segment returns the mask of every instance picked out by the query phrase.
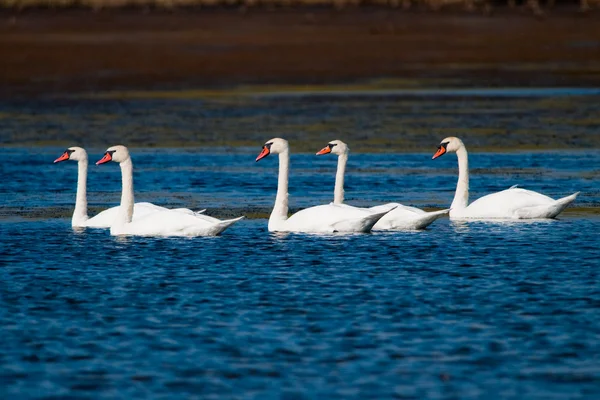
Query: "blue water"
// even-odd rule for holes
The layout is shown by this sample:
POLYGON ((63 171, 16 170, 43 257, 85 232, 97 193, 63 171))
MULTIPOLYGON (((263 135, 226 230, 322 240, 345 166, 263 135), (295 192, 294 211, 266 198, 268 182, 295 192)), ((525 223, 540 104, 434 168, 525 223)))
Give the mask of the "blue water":
MULTIPOLYGON (((51 164, 63 148, 1 148, 0 225, 0 398, 130 398, 134 397, 295 399, 478 398, 600 398, 600 216, 599 155, 598 151, 527 153, 471 153, 472 198, 516 184, 556 197, 582 191, 575 208, 553 221, 514 223, 456 223, 439 219, 426 231, 324 236, 268 233, 266 219, 276 191, 276 160, 273 156, 254 164, 261 142, 254 148, 226 149, 132 149, 137 200, 207 209, 214 215, 253 215, 215 238, 114 238, 104 230, 73 231, 69 225, 76 179, 76 163, 51 164)), ((450 154, 432 162, 430 154, 351 154, 345 187, 349 204, 375 204, 388 201, 438 208, 450 205, 456 180, 456 158, 450 154)), ((290 192, 293 209, 331 201, 335 158, 293 154, 290 192)), ((97 209, 119 203, 119 168, 114 164, 90 167, 88 200, 97 209)), ((91 148, 90 160, 99 159, 104 149, 91 148)))

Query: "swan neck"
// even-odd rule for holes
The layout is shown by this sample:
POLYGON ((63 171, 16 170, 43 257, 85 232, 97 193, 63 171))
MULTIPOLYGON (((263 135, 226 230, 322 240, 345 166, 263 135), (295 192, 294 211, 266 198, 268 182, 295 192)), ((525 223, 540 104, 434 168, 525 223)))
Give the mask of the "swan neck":
POLYGON ((349 154, 345 153, 338 156, 338 162, 336 176, 335 180, 334 199, 334 204, 342 204, 344 201, 344 179, 346 166, 349 154))
POLYGON ((78 178, 77 185, 76 200, 75 207, 72 219, 74 220, 85 220, 88 218, 87 213, 87 182, 88 160, 84 159, 78 161, 78 178))
POLYGON ((458 160, 459 175, 455 194, 454 199, 451 206, 452 209, 463 209, 468 206, 469 198, 469 182, 468 159, 468 154, 466 149, 463 144, 456 153, 458 160))
POLYGON ((117 224, 123 224, 130 223, 132 220, 134 204, 133 174, 133 165, 130 158, 120 163, 120 165, 122 176, 122 191, 121 204, 119 210, 119 214, 115 222, 117 224))
POLYGON ((279 154, 279 163, 278 186, 275 204, 270 219, 276 218, 279 219, 287 219, 288 209, 288 197, 289 199, 288 190, 289 168, 290 159, 289 150, 287 150, 279 154))

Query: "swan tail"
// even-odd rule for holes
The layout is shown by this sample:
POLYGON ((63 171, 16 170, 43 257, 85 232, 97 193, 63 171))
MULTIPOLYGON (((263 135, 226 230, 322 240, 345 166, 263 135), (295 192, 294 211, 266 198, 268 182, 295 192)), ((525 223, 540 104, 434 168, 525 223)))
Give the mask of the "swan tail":
POLYGON ((365 233, 370 232, 375 224, 384 216, 391 211, 397 207, 392 208, 384 211, 374 213, 363 217, 347 220, 341 221, 333 225, 334 231, 341 232, 360 232, 365 233))
POLYGON ((554 218, 558 215, 566 208, 572 203, 573 203, 579 194, 581 192, 577 192, 573 194, 562 198, 557 200, 555 204, 556 206, 554 212, 546 218, 554 218))
POLYGON ((438 211, 428 212, 416 219, 413 229, 418 230, 424 229, 438 219, 449 214, 450 209, 445 209, 438 211))
POLYGON ((387 218, 382 219, 374 226, 373 230, 395 230, 400 231, 419 230, 424 229, 436 220, 450 213, 450 209, 444 209, 444 210, 428 212, 408 216, 404 215, 396 216, 398 215, 390 215, 391 218, 387 218))
POLYGON ((398 203, 386 203, 386 204, 370 207, 369 210, 375 213, 382 212, 388 212, 396 208, 401 205, 398 203))
POLYGON ((224 231, 229 227, 239 221, 245 218, 245 216, 243 216, 236 218, 222 221, 214 225, 213 231, 213 235, 218 235, 224 231))
POLYGON ((527 207, 517 210, 516 214, 517 218, 524 219, 552 218, 556 217, 576 199, 580 192, 576 192, 576 193, 559 199, 549 205, 535 206, 531 207, 527 207))

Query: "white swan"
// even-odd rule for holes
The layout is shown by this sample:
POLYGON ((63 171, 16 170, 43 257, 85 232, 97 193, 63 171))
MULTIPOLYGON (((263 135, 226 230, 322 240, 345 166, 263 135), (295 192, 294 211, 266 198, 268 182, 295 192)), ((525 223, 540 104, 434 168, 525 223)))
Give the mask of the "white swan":
POLYGON ((156 211, 136 220, 132 221, 134 205, 133 176, 133 164, 127 148, 119 145, 108 148, 103 158, 95 164, 99 165, 112 161, 119 163, 122 175, 122 194, 120 207, 110 230, 111 235, 165 236, 216 236, 230 226, 245 217, 222 221, 215 218, 169 209, 156 211))
POLYGON ((502 191, 484 196, 469 204, 469 186, 468 153, 462 141, 455 137, 447 137, 441 141, 437 151, 431 159, 435 159, 448 152, 456 152, 458 158, 459 176, 456 190, 450 213, 450 219, 531 219, 554 218, 559 214, 571 203, 575 200, 579 192, 557 200, 533 191, 512 187, 502 191))
POLYGON ((289 232, 324 233, 339 232, 369 232, 375 223, 390 210, 374 212, 367 209, 359 209, 331 204, 312 207, 299 211, 288 218, 288 186, 290 153, 288 141, 280 138, 274 138, 265 143, 261 152, 256 159, 257 162, 271 154, 279 154, 279 172, 277 193, 274 207, 269 219, 268 231, 289 232))
MULTIPOLYGON (((395 207, 395 208, 384 216, 373 226, 373 230, 412 230, 423 229, 439 218, 449 213, 448 209, 439 211, 429 212, 424 211, 418 208, 406 206, 398 203, 389 203, 382 205, 369 208, 372 211, 381 211, 395 207)), ((347 144, 340 140, 333 140, 315 155, 334 154, 338 155, 338 163, 335 181, 334 198, 334 204, 343 205, 344 199, 344 177, 349 151, 347 144)))
MULTIPOLYGON (((77 227, 106 228, 110 227, 118 213, 119 206, 113 207, 103 211, 91 218, 87 214, 87 183, 88 155, 85 149, 75 146, 69 148, 58 158, 53 163, 58 163, 63 161, 72 160, 78 162, 78 175, 75 207, 72 218, 72 226, 77 227)), ((166 210, 166 208, 145 202, 134 204, 133 219, 138 219, 153 212, 160 210, 166 210)))

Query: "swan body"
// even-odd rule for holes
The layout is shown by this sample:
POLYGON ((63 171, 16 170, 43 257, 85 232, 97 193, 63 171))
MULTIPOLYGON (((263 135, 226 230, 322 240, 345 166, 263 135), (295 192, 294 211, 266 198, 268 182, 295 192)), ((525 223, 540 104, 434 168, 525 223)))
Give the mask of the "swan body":
POLYGON ((103 158, 96 163, 103 164, 111 161, 118 162, 121 168, 122 178, 122 192, 121 203, 116 216, 110 230, 111 235, 158 236, 185 236, 189 237, 204 236, 216 236, 236 222, 245 217, 241 217, 223 221, 184 209, 163 209, 148 214, 136 220, 132 220, 134 205, 133 180, 133 165, 128 150, 125 146, 115 146, 108 148, 103 158))
MULTIPOLYGON (((110 228, 119 212, 119 206, 115 206, 101 212, 95 216, 86 220, 81 219, 77 221, 78 225, 72 224, 75 227, 106 228, 110 228)), ((157 211, 165 211, 170 209, 160 206, 158 206, 148 202, 139 202, 134 204, 132 220, 137 220, 157 211)), ((200 216, 205 210, 194 211, 184 208, 179 208, 178 209, 174 209, 171 211, 200 216)), ((200 217, 209 220, 214 218, 204 215, 200 217)))
POLYGON ((380 218, 389 212, 389 210, 379 211, 376 212, 361 208, 341 206, 333 204, 328 204, 307 208, 299 211, 287 219, 279 218, 270 218, 268 226, 269 231, 328 233, 339 232, 369 232, 380 218))
POLYGON ((316 233, 349 232, 369 232, 377 222, 393 208, 375 211, 335 204, 322 205, 303 209, 288 218, 288 203, 289 199, 288 190, 289 168, 289 144, 285 139, 275 138, 265 143, 256 161, 260 160, 271 154, 279 154, 279 169, 278 188, 274 207, 268 222, 268 230, 272 232, 293 232, 316 233))
MULTIPOLYGON (((119 206, 115 206, 101 212, 95 216, 86 220, 84 219, 78 220, 77 223, 72 223, 73 227, 107 228, 110 227, 118 214, 119 206)), ((147 215, 157 211, 164 210, 165 208, 146 202, 142 202, 134 204, 133 219, 139 219, 147 215)))
MULTIPOLYGON (((85 149, 74 146, 67 149, 54 163, 70 160, 78 161, 78 176, 76 200, 74 212, 72 218, 72 227, 109 228, 118 214, 119 206, 110 208, 99 213, 95 216, 90 218, 87 211, 87 183, 88 155, 85 149)), ((147 202, 141 202, 134 205, 133 216, 133 220, 138 219, 156 211, 167 209, 147 202)), ((193 211, 186 209, 181 209, 179 211, 193 213, 193 211)))
POLYGON ((486 195, 478 199, 465 208, 451 211, 450 216, 453 219, 534 219, 554 218, 576 199, 578 193, 556 200, 542 194, 533 191, 520 188, 510 188, 499 192, 486 195))
POLYGON ((536 219, 555 218, 570 204, 575 200, 579 192, 556 200, 539 193, 514 186, 502 191, 484 196, 469 204, 469 187, 468 154, 462 141, 454 136, 443 139, 437 151, 432 158, 435 159, 448 152, 455 152, 458 158, 459 172, 459 177, 454 199, 451 206, 450 219, 536 219))
MULTIPOLYGON (((418 208, 403 205, 399 203, 389 203, 365 209, 371 212, 378 212, 389 211, 373 226, 372 230, 416 230, 423 229, 439 218, 449 213, 448 209, 439 211, 427 212, 418 208)), ((344 177, 349 151, 347 144, 340 140, 335 140, 328 143, 328 145, 315 154, 320 155, 332 153, 338 155, 338 163, 335 182, 334 197, 334 204, 348 208, 359 209, 359 208, 344 204, 344 177)))
POLYGON ((195 215, 167 209, 155 212, 130 223, 117 223, 112 226, 110 230, 111 235, 116 236, 126 235, 137 236, 181 236, 186 237, 209 236, 217 236, 234 223, 244 218, 243 216, 233 219, 221 221, 215 218, 219 222, 210 222, 195 215))
MULTIPOLYGON (((396 205, 396 208, 379 220, 372 230, 420 230, 425 228, 438 219, 448 215, 449 209, 428 212, 415 207, 406 206, 398 203, 389 203, 384 206, 396 205)), ((371 210, 377 210, 380 206, 371 207, 371 210)))

